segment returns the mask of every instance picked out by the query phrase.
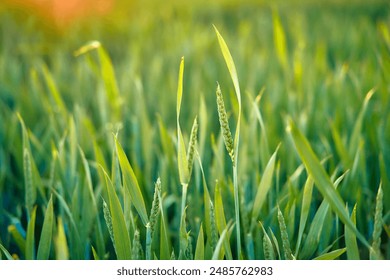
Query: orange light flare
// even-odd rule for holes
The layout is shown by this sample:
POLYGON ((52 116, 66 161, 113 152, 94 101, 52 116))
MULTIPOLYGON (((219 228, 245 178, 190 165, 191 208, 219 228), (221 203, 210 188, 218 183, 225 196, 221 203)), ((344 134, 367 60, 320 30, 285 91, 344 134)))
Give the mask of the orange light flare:
POLYGON ((29 13, 35 14, 47 20, 58 27, 66 27, 75 21, 93 16, 103 16, 109 13, 113 9, 115 0, 5 0, 6 4, 11 7, 15 7, 23 10, 29 13))

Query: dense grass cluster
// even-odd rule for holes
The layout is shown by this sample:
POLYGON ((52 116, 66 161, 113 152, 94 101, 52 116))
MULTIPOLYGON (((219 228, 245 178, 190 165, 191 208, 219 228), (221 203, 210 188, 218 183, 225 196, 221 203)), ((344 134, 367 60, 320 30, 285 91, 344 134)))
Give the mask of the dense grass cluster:
POLYGON ((0 255, 2 259, 326 259, 390 259, 390 6, 384 3, 346 5, 342 4, 317 5, 309 4, 270 6, 250 2, 225 4, 221 1, 208 7, 204 5, 161 7, 154 13, 147 12, 142 5, 136 5, 130 19, 119 11, 115 20, 80 22, 66 30, 52 30, 35 18, 0 8, 0 255))

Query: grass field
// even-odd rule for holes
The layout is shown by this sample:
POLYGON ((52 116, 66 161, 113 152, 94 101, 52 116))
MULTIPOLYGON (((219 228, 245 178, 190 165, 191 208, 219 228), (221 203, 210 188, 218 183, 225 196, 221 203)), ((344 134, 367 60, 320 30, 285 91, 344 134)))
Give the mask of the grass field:
POLYGON ((174 1, 164 5, 149 1, 117 2, 118 7, 104 15, 75 20, 65 26, 14 7, 0 5, 0 259, 332 259, 390 259, 390 5, 385 1, 329 2, 295 1, 270 5, 265 1, 200 1, 189 5, 174 1))

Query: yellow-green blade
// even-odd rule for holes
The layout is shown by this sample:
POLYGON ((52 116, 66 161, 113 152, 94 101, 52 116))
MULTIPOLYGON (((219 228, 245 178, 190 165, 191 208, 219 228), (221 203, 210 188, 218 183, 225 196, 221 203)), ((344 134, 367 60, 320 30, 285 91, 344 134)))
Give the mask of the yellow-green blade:
POLYGON ((338 258, 340 256, 348 250, 345 248, 341 248, 343 249, 337 249, 328 253, 326 253, 322 255, 315 258, 313 259, 316 260, 334 260, 338 258))
POLYGON ((180 126, 179 120, 183 90, 183 84, 184 62, 184 57, 182 57, 180 64, 178 80, 177 97, 177 138, 178 136, 177 142, 177 146, 178 151, 177 156, 179 175, 181 184, 187 184, 189 180, 189 173, 187 157, 186 153, 186 149, 183 137, 180 126))
POLYGON ((204 237, 203 228, 201 224, 199 231, 195 253, 194 259, 197 260, 204 260, 204 237))
POLYGON ((284 69, 286 69, 288 65, 287 54, 287 49, 286 38, 284 30, 278 13, 276 9, 272 12, 273 28, 274 44, 276 49, 277 57, 280 63, 284 69))
POLYGON ((221 35, 216 27, 214 25, 215 32, 216 32, 221 51, 223 55, 225 61, 231 77, 234 87, 238 103, 238 116, 236 129, 234 141, 235 149, 235 154, 236 160, 238 160, 238 156, 239 136, 240 130, 241 108, 241 96, 239 82, 237 73, 235 65, 232 57, 228 47, 225 41, 221 35))
POLYGON ((68 260, 69 258, 69 251, 63 223, 61 217, 58 217, 57 222, 57 233, 54 239, 55 250, 56 254, 56 259, 59 260, 68 260))
MULTIPOLYGON (((359 260, 360 258, 359 251, 357 243, 356 236, 351 230, 349 227, 345 226, 345 241, 347 252, 348 261, 349 260, 359 260)), ((356 225, 356 210, 357 206, 355 203, 355 205, 352 212, 351 217, 352 222, 356 225)))

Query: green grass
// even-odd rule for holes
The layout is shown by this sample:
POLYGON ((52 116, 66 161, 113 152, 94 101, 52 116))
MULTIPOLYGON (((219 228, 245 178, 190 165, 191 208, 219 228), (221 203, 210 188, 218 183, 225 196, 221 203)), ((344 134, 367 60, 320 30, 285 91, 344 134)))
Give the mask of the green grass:
POLYGON ((166 5, 152 13, 148 3, 133 5, 134 11, 116 10, 113 17, 76 22, 69 29, 57 30, 48 28, 40 19, 0 9, 0 227, 0 259, 369 259, 390 259, 390 98, 390 6, 384 2, 312 4, 306 1, 270 6, 266 3, 218 1, 206 8, 204 3, 166 5))

